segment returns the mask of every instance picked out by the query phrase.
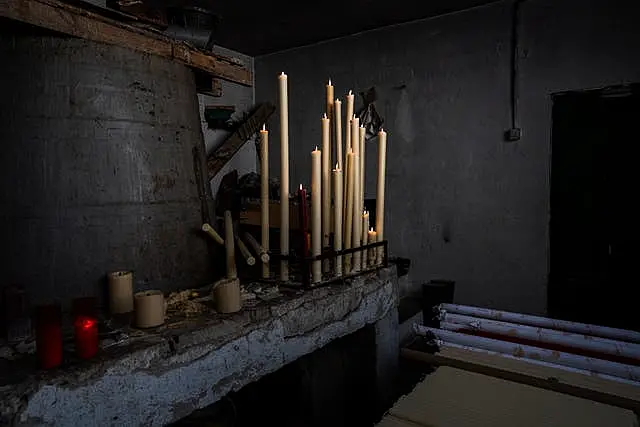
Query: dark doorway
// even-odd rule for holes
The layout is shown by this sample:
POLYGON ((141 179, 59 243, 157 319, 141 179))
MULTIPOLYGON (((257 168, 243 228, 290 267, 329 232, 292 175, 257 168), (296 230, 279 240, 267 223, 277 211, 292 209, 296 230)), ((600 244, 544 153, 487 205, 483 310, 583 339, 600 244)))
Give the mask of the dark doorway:
POLYGON ((550 247, 550 268, 548 296, 549 314, 553 317, 617 327, 640 330, 640 316, 636 311, 639 304, 637 297, 640 283, 636 266, 640 266, 640 260, 635 254, 639 239, 638 178, 640 171, 636 147, 640 142, 638 127, 640 123, 640 87, 633 85, 592 91, 562 93, 553 96, 552 128, 550 247))

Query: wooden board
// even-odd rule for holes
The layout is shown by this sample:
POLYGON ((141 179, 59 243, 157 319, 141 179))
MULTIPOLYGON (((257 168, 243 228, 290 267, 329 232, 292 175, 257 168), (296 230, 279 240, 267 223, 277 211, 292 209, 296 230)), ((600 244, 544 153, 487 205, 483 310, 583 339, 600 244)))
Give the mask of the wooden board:
POLYGON ((136 27, 78 7, 56 0, 0 0, 0 17, 11 19, 76 37, 98 42, 116 45, 134 50, 175 60, 192 68, 206 72, 215 77, 247 86, 253 86, 251 71, 236 63, 233 59, 207 53, 181 42, 166 37, 159 33, 136 27))
POLYGON ((259 105, 243 123, 224 141, 208 156, 207 163, 209 179, 213 179, 216 175, 231 159, 237 152, 266 122, 275 110, 275 106, 269 103, 264 103, 259 105))
POLYGON ((565 427, 569 426, 584 427, 599 427, 604 426, 631 427, 635 425, 636 417, 632 411, 535 387, 480 374, 448 367, 439 367, 436 371, 428 376, 408 395, 401 398, 389 412, 390 420, 385 419, 378 425, 390 427, 418 426, 439 427, 474 427, 479 426, 504 427, 509 426, 530 427, 565 427))
POLYGON ((432 354, 406 349, 402 349, 401 353, 403 357, 423 361, 427 363, 467 370, 541 388, 624 408, 640 413, 640 387, 633 385, 546 366, 539 365, 522 360, 507 358, 496 355, 455 348, 443 348, 438 353, 432 354))

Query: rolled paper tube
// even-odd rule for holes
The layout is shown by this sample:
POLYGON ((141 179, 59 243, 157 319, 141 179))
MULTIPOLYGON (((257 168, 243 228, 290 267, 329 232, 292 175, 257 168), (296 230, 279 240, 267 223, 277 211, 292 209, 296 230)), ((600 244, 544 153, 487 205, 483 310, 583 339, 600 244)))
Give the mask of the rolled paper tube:
POLYGON ((221 245, 224 245, 224 240, 213 228, 210 224, 206 223, 202 225, 202 230, 206 233, 218 243, 221 245))
POLYGON ((239 280, 237 279, 223 279, 214 284, 212 292, 216 311, 220 313, 232 313, 240 311, 242 306, 241 294, 239 280))
POLYGON ((242 240, 238 237, 236 237, 236 241, 239 249, 246 261, 249 266, 251 266, 255 265, 256 260, 255 259, 251 254, 249 250, 242 240))
POLYGON ((254 251, 260 258, 263 263, 268 263, 270 259, 269 255, 265 250, 250 233, 246 232, 244 234, 244 239, 247 243, 254 251))
POLYGON ((158 326, 163 324, 165 320, 165 306, 163 293, 159 290, 149 290, 147 291, 139 292, 134 295, 135 309, 135 323, 138 328, 149 328, 158 326))
POLYGON ((110 312, 114 314, 128 313, 134 310, 133 293, 133 273, 129 271, 116 271, 108 274, 108 287, 110 312))

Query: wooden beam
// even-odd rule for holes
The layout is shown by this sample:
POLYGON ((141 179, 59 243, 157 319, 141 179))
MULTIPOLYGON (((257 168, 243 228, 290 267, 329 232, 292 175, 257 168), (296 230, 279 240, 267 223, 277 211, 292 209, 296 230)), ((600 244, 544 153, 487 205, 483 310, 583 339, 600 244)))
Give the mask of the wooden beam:
POLYGON ((87 40, 115 45, 175 60, 194 69, 204 71, 215 77, 246 86, 252 86, 252 76, 250 71, 232 59, 204 52, 179 41, 174 40, 155 32, 133 26, 57 0, 0 0, 0 16, 87 40))
POLYGON ((209 180, 213 178, 247 141, 252 135, 256 133, 267 120, 275 110, 275 106, 269 103, 265 103, 259 105, 247 119, 217 148, 208 157, 207 163, 209 180))
POLYGON ((403 348, 400 355, 404 358, 441 366, 448 366, 533 386, 632 410, 640 414, 640 387, 629 384, 609 380, 601 378, 513 359, 456 348, 442 348, 439 352, 434 354, 403 348))

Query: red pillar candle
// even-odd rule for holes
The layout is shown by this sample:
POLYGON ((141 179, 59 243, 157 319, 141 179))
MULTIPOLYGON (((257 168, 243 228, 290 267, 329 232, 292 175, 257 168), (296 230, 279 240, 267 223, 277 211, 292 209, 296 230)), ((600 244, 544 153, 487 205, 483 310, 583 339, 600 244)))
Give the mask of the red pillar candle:
POLYGON ((98 350, 98 328, 96 303, 96 298, 92 297, 74 298, 73 305, 74 331, 75 333, 76 353, 81 358, 88 359, 94 356, 98 350))
POLYGON ((308 227, 307 195, 306 188, 305 190, 301 183, 297 194, 298 198, 299 212, 299 219, 301 239, 301 246, 302 256, 304 257, 308 256, 309 250, 308 227))
POLYGON ((75 334, 76 352, 78 356, 83 359, 89 359, 96 355, 98 348, 98 323, 96 318, 88 315, 79 315, 75 317, 74 324, 75 334))
POLYGON ((42 369, 50 369, 59 366, 62 362, 62 339, 61 316, 61 309, 59 305, 48 305, 38 307, 36 311, 36 345, 39 364, 42 369))

